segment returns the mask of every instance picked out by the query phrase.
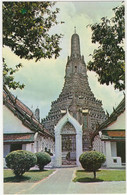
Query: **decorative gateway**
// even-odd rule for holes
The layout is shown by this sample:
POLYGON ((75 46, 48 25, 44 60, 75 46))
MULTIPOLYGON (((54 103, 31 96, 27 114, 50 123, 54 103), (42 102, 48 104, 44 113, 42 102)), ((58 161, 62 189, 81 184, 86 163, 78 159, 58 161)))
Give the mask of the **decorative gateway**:
POLYGON ((47 117, 41 121, 46 129, 48 129, 51 134, 55 136, 55 166, 59 166, 67 164, 79 164, 79 155, 84 151, 91 150, 91 137, 95 130, 98 123, 100 124, 106 120, 105 112, 102 107, 102 102, 96 99, 89 86, 86 65, 84 60, 84 56, 81 56, 80 49, 80 44, 79 35, 75 32, 71 38, 71 54, 67 61, 65 75, 65 81, 64 86, 61 93, 56 101, 52 102, 51 109, 47 117))
MULTIPOLYGON (((54 136, 49 133, 35 117, 32 111, 18 99, 11 94, 7 89, 8 88, 4 87, 3 96, 3 119, 4 147, 4 158, 10 152, 14 150, 25 150, 33 152, 45 151, 45 150, 51 153, 54 153, 54 136)), ((36 112, 38 111, 37 109, 36 112)))
POLYGON ((109 167, 121 167, 125 166, 125 161, 126 163, 125 156, 125 96, 123 99, 117 107, 104 123, 101 124, 98 128, 94 134, 92 139, 93 143, 93 149, 104 153, 106 156, 106 166, 109 167))

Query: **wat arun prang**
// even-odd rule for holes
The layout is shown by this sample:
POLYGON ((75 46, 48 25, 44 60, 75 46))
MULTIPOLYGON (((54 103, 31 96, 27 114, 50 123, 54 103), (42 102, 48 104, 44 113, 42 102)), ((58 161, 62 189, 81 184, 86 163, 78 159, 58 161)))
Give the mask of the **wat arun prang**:
MULTIPOLYGON (((104 111, 102 107, 102 103, 101 101, 96 99, 90 88, 88 81, 87 71, 86 66, 83 54, 81 57, 80 48, 80 43, 79 36, 76 32, 72 35, 71 40, 71 53, 70 58, 68 55, 67 65, 66 63, 65 81, 64 86, 57 100, 52 102, 51 107, 51 109, 46 118, 42 120, 44 127, 50 131, 50 133, 54 134, 54 128, 60 119, 66 114, 67 110, 68 110, 71 115, 78 121, 81 126, 82 124, 82 130, 83 134, 82 139, 83 146, 82 151, 86 151, 90 150, 91 144, 91 136, 95 130, 98 123, 99 124, 100 124, 107 119, 104 111)), ((61 134, 63 134, 63 138, 62 142, 66 141, 67 137, 67 135, 71 137, 69 137, 72 141, 73 149, 75 149, 75 145, 73 136, 75 131, 74 127, 68 121, 63 128, 61 134)), ((63 144, 62 148, 63 152, 65 149, 63 144)))

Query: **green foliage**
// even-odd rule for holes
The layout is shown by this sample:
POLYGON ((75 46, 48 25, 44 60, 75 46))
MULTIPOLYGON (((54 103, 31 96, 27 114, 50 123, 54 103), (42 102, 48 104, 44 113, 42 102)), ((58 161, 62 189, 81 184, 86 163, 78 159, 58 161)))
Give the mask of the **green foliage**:
POLYGON ((94 179, 92 174, 91 172, 87 172, 83 170, 77 170, 75 175, 77 176, 72 180, 75 182, 94 182, 109 181, 125 181, 126 179, 126 174, 125 170, 101 170, 97 171, 97 173, 98 177, 95 179, 94 179))
POLYGON ((37 164, 40 170, 43 170, 45 165, 49 164, 51 162, 51 158, 49 154, 45 152, 37 152, 36 154, 35 152, 37 159, 37 164))
MULTIPOLYGON (((18 1, 20 2, 3 2, 3 47, 6 46, 10 47, 15 54, 21 58, 29 59, 34 59, 37 61, 43 58, 49 58, 53 57, 57 58, 61 49, 59 46, 59 44, 62 34, 50 34, 51 27, 58 24, 57 19, 57 15, 59 12, 59 8, 54 8, 55 2, 50 2, 46 1, 40 2, 24 2, 18 1)), ((13 89, 20 88, 20 89, 24 88, 24 85, 20 85, 20 83, 15 81, 12 75, 21 65, 17 65, 16 69, 9 68, 4 64, 4 85, 8 86, 8 87, 13 89)))
POLYGON ((48 151, 47 148, 45 148, 45 152, 49 154, 51 156, 53 156, 53 153, 51 153, 50 148, 48 151))
POLYGON ((5 60, 3 57, 3 84, 4 86, 8 86, 9 88, 10 90, 10 88, 14 89, 18 88, 23 89, 25 85, 24 84, 20 84, 19 82, 14 81, 14 77, 13 74, 18 71, 21 66, 22 68, 22 65, 20 64, 16 65, 16 68, 15 69, 9 68, 5 62, 5 60))
POLYGON ((9 46, 16 55, 20 56, 20 58, 31 59, 35 58, 37 60, 36 61, 42 58, 51 58, 54 54, 55 58, 57 58, 61 49, 59 46, 59 42, 62 35, 54 34, 52 34, 49 32, 52 26, 58 24, 56 17, 59 12, 59 8, 53 8, 53 7, 55 3, 46 1, 47 2, 3 2, 3 45, 9 46))
POLYGON ((53 170, 46 170, 42 171, 36 170, 31 170, 27 172, 26 171, 22 177, 17 177, 13 174, 12 170, 6 169, 4 171, 4 182, 12 182, 10 183, 15 182, 26 182, 26 183, 30 182, 34 182, 39 181, 47 177, 55 171, 53 170))
POLYGON ((96 151, 89 151, 82 153, 79 158, 79 160, 83 168, 87 171, 94 172, 94 176, 96 179, 96 172, 101 166, 105 161, 106 160, 105 156, 101 153, 96 151))
POLYGON ((91 27, 92 33, 92 43, 97 43, 99 44, 98 49, 94 50, 93 54, 91 55, 92 57, 92 61, 89 61, 88 66, 87 66, 90 71, 95 71, 98 75, 99 76, 98 81, 102 84, 110 85, 109 84, 109 83, 114 84, 114 88, 116 89, 123 90, 125 89, 125 53, 124 49, 125 33, 125 9, 123 4, 122 6, 114 8, 113 10, 115 14, 114 18, 109 19, 106 17, 102 18, 100 23, 96 23, 92 25, 88 25, 91 27))
POLYGON ((22 150, 18 150, 16 151, 10 152, 6 157, 5 159, 7 164, 6 164, 8 168, 12 169, 14 173, 16 176, 20 176, 22 175, 32 167, 35 166, 35 165, 37 161, 36 155, 31 152, 22 150))

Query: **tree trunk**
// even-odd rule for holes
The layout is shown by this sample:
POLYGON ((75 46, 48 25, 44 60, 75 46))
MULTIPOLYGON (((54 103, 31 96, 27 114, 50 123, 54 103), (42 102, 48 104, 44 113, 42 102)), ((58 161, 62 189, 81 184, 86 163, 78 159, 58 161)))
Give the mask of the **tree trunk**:
POLYGON ((94 171, 94 179, 96 179, 96 171, 94 171))
POLYGON ((39 166, 40 171, 43 171, 44 170, 44 166, 39 166))

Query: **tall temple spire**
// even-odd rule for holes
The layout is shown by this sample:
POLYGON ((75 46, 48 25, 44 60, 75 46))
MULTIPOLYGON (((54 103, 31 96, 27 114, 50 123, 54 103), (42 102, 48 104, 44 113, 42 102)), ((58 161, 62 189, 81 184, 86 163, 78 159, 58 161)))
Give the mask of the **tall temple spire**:
POLYGON ((71 41, 71 54, 72 58, 74 55, 75 57, 80 56, 80 43, 79 36, 80 35, 76 34, 76 29, 75 32, 72 36, 71 41))
POLYGON ((76 35, 76 25, 74 28, 74 32, 76 35))
MULTIPOLYGON (((94 95, 89 85, 86 66, 84 59, 84 56, 81 56, 80 51, 80 41, 79 36, 76 32, 72 35, 71 40, 71 56, 69 57, 68 58, 66 66, 65 80, 64 85, 62 91, 57 99, 53 103, 52 101, 51 109, 47 117, 41 121, 46 129, 49 129, 50 133, 54 134, 54 127, 63 116, 62 110, 66 111, 68 109, 70 115, 74 117, 79 123, 82 127, 82 131, 83 137, 82 136, 83 147, 83 151, 87 151, 89 150, 89 146, 91 146, 91 135, 94 131, 96 129, 96 125, 97 123, 101 124, 105 119, 105 113, 102 107, 102 103, 94 97, 94 95)), ((62 132, 66 131, 69 136, 70 132, 75 132, 75 128, 67 123, 66 123, 62 132)), ((63 144, 64 140, 62 140, 63 144)))
MULTIPOLYGON (((83 76, 87 76, 87 74, 86 65, 84 60, 84 56, 81 56, 80 49, 80 40, 79 36, 76 32, 76 29, 75 29, 75 33, 72 35, 71 40, 71 53, 70 58, 68 55, 68 59, 66 67, 66 73, 65 77, 67 77, 71 76, 71 74, 75 75, 76 74, 82 74, 83 76)), ((77 27, 73 27, 75 28, 76 28, 77 27)), ((73 86, 73 83, 72 84, 73 86)))

